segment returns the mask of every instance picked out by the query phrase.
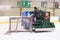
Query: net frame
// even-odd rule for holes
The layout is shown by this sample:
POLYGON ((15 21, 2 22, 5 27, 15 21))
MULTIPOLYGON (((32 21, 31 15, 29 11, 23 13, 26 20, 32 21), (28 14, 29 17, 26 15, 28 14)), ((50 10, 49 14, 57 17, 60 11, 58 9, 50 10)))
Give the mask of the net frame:
POLYGON ((33 28, 32 27, 32 18, 30 17, 25 17, 19 16, 21 17, 10 17, 9 20, 9 31, 6 33, 17 32, 32 32, 33 28), (17 30, 18 26, 19 19, 25 19, 23 18, 28 18, 31 24, 29 30, 27 31, 21 30, 23 31, 19 30, 20 31, 17 30), (17 18, 17 22, 15 30, 11 30, 11 21, 12 19, 16 20, 17 18))

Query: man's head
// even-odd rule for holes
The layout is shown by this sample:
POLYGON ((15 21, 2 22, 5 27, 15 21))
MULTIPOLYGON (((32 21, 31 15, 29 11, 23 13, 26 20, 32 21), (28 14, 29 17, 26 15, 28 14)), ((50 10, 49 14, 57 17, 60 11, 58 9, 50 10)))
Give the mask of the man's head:
POLYGON ((34 7, 35 11, 37 8, 38 7, 34 7))

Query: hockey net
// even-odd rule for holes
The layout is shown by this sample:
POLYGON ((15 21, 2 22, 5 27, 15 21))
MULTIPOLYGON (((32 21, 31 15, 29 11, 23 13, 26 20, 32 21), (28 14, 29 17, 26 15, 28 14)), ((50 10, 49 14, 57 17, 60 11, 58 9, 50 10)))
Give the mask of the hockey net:
POLYGON ((30 17, 10 17, 9 20, 9 31, 7 32, 18 32, 27 31, 27 32, 32 30, 32 18, 30 17))

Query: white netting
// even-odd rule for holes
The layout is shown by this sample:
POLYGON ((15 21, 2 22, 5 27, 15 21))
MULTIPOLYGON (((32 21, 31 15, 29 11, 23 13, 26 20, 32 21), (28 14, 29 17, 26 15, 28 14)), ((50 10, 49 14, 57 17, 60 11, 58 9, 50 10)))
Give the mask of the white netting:
POLYGON ((32 24, 30 17, 11 17, 9 23, 10 27, 9 28, 10 30, 8 31, 29 31, 32 26, 31 22, 32 24))

